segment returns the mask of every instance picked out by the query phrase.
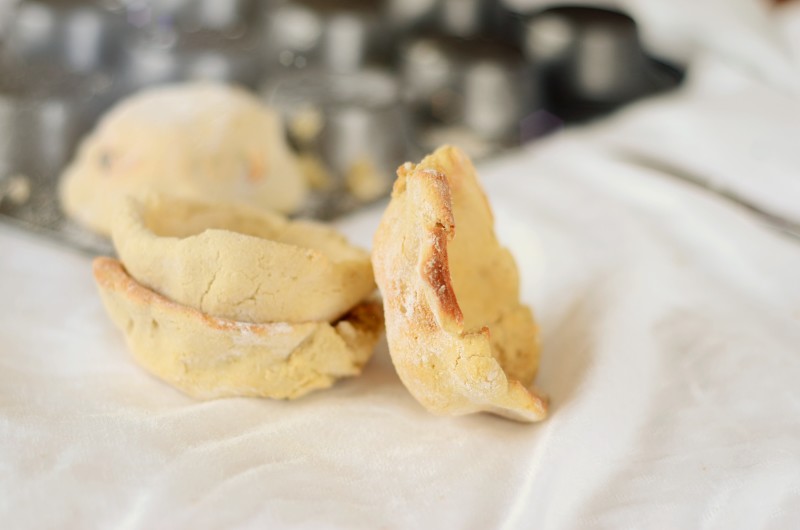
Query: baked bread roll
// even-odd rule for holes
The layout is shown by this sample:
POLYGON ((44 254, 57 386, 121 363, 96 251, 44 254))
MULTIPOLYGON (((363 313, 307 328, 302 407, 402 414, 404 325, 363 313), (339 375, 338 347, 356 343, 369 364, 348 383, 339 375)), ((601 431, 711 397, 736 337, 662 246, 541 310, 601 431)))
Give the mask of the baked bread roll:
POLYGON ((332 385, 339 378, 357 375, 369 358, 382 330, 382 313, 380 304, 373 301, 361 302, 336 322, 278 323, 253 324, 213 317, 174 302, 141 285, 128 275, 120 262, 111 258, 99 257, 93 263, 94 274, 105 306, 115 324, 124 332, 128 346, 138 362, 150 372, 192 397, 206 399, 235 396, 251 396, 292 399, 332 385))
POLYGON ((106 235, 110 233, 112 216, 120 198, 129 195, 139 196, 148 191, 162 192, 191 199, 242 202, 258 207, 286 213, 295 211, 305 199, 307 184, 299 166, 287 145, 278 115, 242 89, 209 83, 185 83, 145 90, 119 103, 102 119, 94 132, 84 140, 75 159, 62 175, 60 192, 62 207, 69 216, 97 232, 106 235))
POLYGON ((140 283, 174 301, 213 316, 244 322, 281 322, 334 321, 376 290, 369 255, 366 251, 351 245, 336 231, 319 223, 307 221, 288 221, 279 215, 239 205, 204 203, 152 195, 143 199, 129 198, 122 201, 113 228, 113 241, 119 257, 131 275, 140 283))
POLYGON ((537 421, 546 418, 546 400, 527 388, 537 371, 539 350, 537 328, 529 309, 520 303, 518 274, 512 255, 498 243, 494 233, 494 221, 488 202, 479 184, 472 164, 460 150, 444 146, 415 166, 409 163, 399 168, 391 199, 375 235, 372 259, 377 283, 383 296, 387 336, 392 360, 403 383, 421 404, 436 414, 458 415, 485 411, 522 421, 537 421))

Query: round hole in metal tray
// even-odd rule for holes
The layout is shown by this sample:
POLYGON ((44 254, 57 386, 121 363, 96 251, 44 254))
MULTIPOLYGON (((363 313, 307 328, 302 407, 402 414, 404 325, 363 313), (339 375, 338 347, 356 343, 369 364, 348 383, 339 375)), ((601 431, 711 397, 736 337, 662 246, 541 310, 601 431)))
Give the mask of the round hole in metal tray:
POLYGON ((350 0, 343 2, 332 2, 325 0, 289 0, 271 10, 264 23, 265 47, 268 57, 276 66, 301 68, 306 66, 321 67, 334 72, 357 72, 371 62, 385 58, 390 44, 383 3, 373 0, 350 0))
POLYGON ((111 69, 117 64, 126 27, 121 17, 107 10, 82 2, 69 0, 55 1, 40 1, 21 2, 10 12, 3 54, 7 58, 28 65, 47 64, 78 72, 88 72, 111 69))
POLYGON ((612 9, 586 6, 556 6, 534 11, 522 17, 522 36, 528 58, 540 65, 541 84, 548 95, 548 108, 567 121, 583 121, 608 112, 630 101, 678 85, 682 76, 678 71, 648 56, 640 41, 635 20, 623 12, 612 9))
POLYGON ((90 126, 89 117, 97 112, 97 107, 100 103, 87 86, 92 81, 82 77, 48 69, 17 69, 6 74, 7 70, 0 68, 0 163, 6 172, 23 172, 36 179, 53 179, 67 162, 80 137, 90 126))
POLYGON ((524 58, 521 50, 511 44, 483 39, 466 39, 437 35, 424 35, 411 38, 401 46, 400 70, 404 88, 404 96, 415 117, 417 127, 424 130, 430 127, 462 127, 486 141, 497 143, 497 148, 519 143, 519 121, 541 105, 533 68, 524 58))

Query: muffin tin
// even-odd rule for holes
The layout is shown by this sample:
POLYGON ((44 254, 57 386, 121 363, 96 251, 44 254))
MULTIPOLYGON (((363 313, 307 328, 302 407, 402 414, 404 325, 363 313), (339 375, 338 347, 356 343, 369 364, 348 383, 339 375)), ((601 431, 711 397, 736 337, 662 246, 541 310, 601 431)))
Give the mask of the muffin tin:
POLYGON ((410 142, 409 117, 400 96, 399 82, 388 70, 376 68, 368 68, 348 73, 333 72, 317 69, 287 74, 271 82, 265 83, 260 92, 264 101, 282 111, 287 127, 288 138, 308 169, 319 171, 312 184, 316 190, 309 205, 310 211, 315 217, 329 218, 386 195, 391 188, 396 167, 405 159, 416 157, 414 147, 410 142))
POLYGON ((636 98, 677 85, 681 73, 648 57, 640 47, 634 22, 624 14, 592 8, 566 7, 519 13, 493 0, 347 0, 339 3, 322 0, 94 0, 20 0, 0 35, 0 215, 94 252, 107 251, 107 245, 64 220, 57 202, 57 179, 79 141, 113 102, 145 87, 184 80, 207 79, 239 84, 257 92, 284 115, 290 141, 307 167, 315 168, 316 190, 302 214, 328 219, 387 194, 397 165, 447 142, 458 144, 476 158, 494 155, 544 133, 548 128, 530 128, 531 118, 545 112, 552 124, 589 119, 636 98))

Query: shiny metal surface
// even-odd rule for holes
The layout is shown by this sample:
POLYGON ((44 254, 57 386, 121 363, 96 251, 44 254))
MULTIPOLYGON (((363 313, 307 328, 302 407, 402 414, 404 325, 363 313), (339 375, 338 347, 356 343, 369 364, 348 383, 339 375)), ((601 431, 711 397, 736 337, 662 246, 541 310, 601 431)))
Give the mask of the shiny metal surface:
POLYGON ((440 32, 448 35, 466 38, 473 37, 488 33, 492 29, 499 2, 491 0, 438 0, 436 24, 440 32))
POLYGON ((265 22, 265 46, 268 53, 280 66, 301 69, 306 67, 326 69, 335 72, 354 72, 371 62, 383 59, 388 46, 384 5, 377 0, 351 0, 336 2, 321 0, 287 0, 270 10, 265 22))
POLYGON ((445 143, 456 143, 477 158, 489 156, 536 137, 566 121, 585 119, 676 83, 675 71, 660 66, 642 51, 632 19, 614 11, 574 7, 517 12, 494 0, 79 0, 17 0, 0 25, 0 215, 81 247, 103 251, 103 241, 62 219, 57 200, 57 177, 73 154, 78 141, 112 103, 140 89, 169 82, 202 79, 239 84, 260 92, 266 102, 282 110, 288 135, 316 191, 305 215, 330 218, 388 193, 397 165, 445 143))
POLYGON ((52 73, 39 72, 40 76, 34 79, 5 75, 0 69, 0 214, 28 228, 48 233, 75 246, 97 252, 106 252, 106 247, 102 240, 85 232, 65 219, 58 205, 57 188, 59 174, 71 157, 80 139, 90 128, 88 117, 97 114, 99 104, 86 84, 92 80, 73 76, 56 76, 52 73))
POLYGON ((386 20, 393 31, 403 33, 417 30, 421 28, 432 26, 435 19, 435 12, 440 0, 386 0, 385 5, 386 20))
POLYGON ((124 68, 121 78, 131 92, 151 85, 190 80, 209 80, 237 84, 254 89, 265 72, 265 61, 257 42, 241 38, 234 39, 207 32, 199 32, 191 34, 172 34, 167 35, 150 33, 138 36, 129 43, 123 60, 124 68))
POLYGON ((118 7, 114 10, 124 13, 133 26, 143 28, 157 26, 169 26, 182 33, 192 33, 198 31, 207 31, 230 36, 241 36, 254 26, 254 22, 261 16, 264 6, 274 3, 268 0, 107 0, 118 7))
POLYGON ((286 123, 290 141, 305 160, 318 162, 326 170, 325 181, 317 183, 318 192, 312 202, 311 213, 320 217, 329 217, 385 195, 390 189, 395 169, 410 156, 408 119, 400 100, 398 83, 388 71, 377 69, 368 69, 354 73, 344 74, 313 70, 282 77, 275 82, 265 84, 261 91, 264 101, 280 110, 286 123))
POLYGON ((38 71, 36 76, 8 75, 6 70, 0 69, 0 150, 0 165, 6 171, 20 171, 32 173, 43 178, 52 178, 69 159, 80 138, 90 127, 90 116, 96 113, 102 96, 94 94, 91 87, 92 79, 49 71, 38 71))
MULTIPOLYGON (((432 126, 441 132, 443 127, 460 131, 458 136, 470 135, 483 146, 478 152, 491 152, 519 143, 519 122, 539 104, 532 70, 518 49, 498 42, 487 42, 480 39, 465 39, 443 36, 428 36, 410 40, 403 48, 400 71, 404 88, 404 94, 422 130, 419 137, 425 138, 424 129, 432 126)), ((432 147, 423 141, 425 149, 432 147)))
POLYGON ((537 76, 544 92, 549 95, 546 105, 550 111, 566 121, 580 121, 604 114, 629 101, 676 86, 682 78, 676 70, 647 56, 640 41, 635 21, 624 13, 610 9, 578 6, 544 8, 522 18, 521 40, 528 59, 538 70, 537 76))
POLYGON ((112 69, 119 59, 126 26, 120 16, 112 12, 77 1, 51 1, 21 2, 9 15, 2 54, 6 62, 15 62, 22 65, 58 63, 68 70, 79 72, 93 72, 112 69))

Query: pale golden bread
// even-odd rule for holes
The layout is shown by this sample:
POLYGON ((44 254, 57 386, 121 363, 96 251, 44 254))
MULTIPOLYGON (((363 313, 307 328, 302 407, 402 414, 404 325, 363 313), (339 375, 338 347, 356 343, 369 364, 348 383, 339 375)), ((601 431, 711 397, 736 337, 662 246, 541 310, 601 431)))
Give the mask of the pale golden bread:
POLYGON ((369 253, 349 244, 341 234, 323 224, 307 221, 289 221, 278 215, 240 205, 203 203, 161 196, 151 195, 143 199, 129 198, 122 202, 114 222, 113 239, 118 255, 131 275, 140 283, 172 300, 213 316, 247 322, 283 322, 334 321, 376 290, 369 253))
POLYGON ((120 262, 110 258, 95 258, 93 269, 103 302, 113 321, 124 333, 129 348, 138 362, 150 372, 189 395, 201 399, 235 396, 252 396, 295 399, 314 390, 330 387, 338 378, 357 375, 370 357, 383 325, 381 306, 378 302, 368 301, 358 304, 337 322, 279 323, 252 324, 213 317, 176 303, 141 285, 128 275, 120 262))
POLYGON ((372 259, 377 283, 383 296, 388 341, 392 359, 402 381, 420 403, 433 413, 456 415, 487 411, 522 421, 537 421, 546 418, 547 401, 527 388, 537 371, 539 350, 537 329, 529 309, 519 302, 518 273, 512 256, 496 240, 492 214, 471 163, 463 153, 453 147, 443 147, 417 165, 407 164, 399 168, 391 199, 375 235, 372 259))
POLYGON ((97 232, 106 235, 110 233, 113 214, 120 198, 130 195, 139 196, 151 190, 192 199, 244 202, 256 207, 287 213, 295 211, 306 199, 307 185, 301 169, 289 148, 277 113, 241 88, 204 82, 195 82, 158 87, 140 92, 120 102, 104 116, 95 130, 81 144, 77 156, 63 174, 60 189, 62 207, 69 216, 97 232))

